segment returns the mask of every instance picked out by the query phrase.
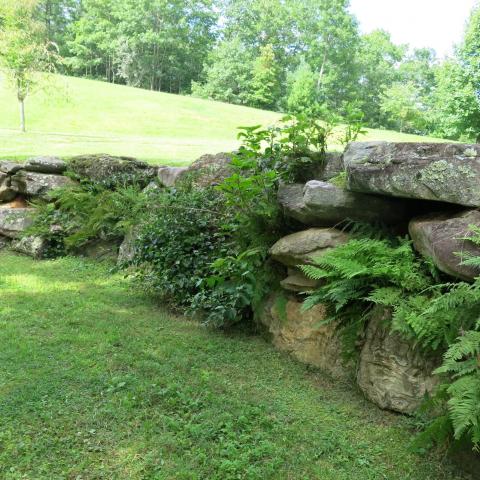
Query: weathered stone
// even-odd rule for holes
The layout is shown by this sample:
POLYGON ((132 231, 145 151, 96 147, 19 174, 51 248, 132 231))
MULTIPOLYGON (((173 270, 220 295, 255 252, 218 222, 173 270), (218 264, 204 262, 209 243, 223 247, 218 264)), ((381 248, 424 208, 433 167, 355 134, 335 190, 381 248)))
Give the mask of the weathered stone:
POLYGON ((307 225, 316 226, 334 226, 346 220, 366 222, 381 222, 387 224, 397 224, 408 219, 407 206, 403 200, 389 198, 372 195, 351 192, 326 182, 314 180, 307 182, 304 187, 299 184, 291 185, 282 185, 279 190, 278 198, 287 216, 307 225))
POLYGON ((224 179, 229 177, 232 173, 232 169, 229 165, 233 154, 222 152, 217 154, 207 154, 200 157, 189 166, 186 171, 181 173, 178 178, 184 177, 184 175, 192 177, 196 185, 202 187, 220 184, 224 179))
POLYGON ((0 208, 0 235, 2 235, 11 238, 16 238, 22 232, 31 226, 33 213, 35 212, 35 208, 0 208))
POLYGON ((171 167, 165 166, 167 167, 160 167, 157 171, 158 180, 162 186, 167 187, 173 187, 180 176, 181 179, 181 175, 188 170, 188 167, 171 167))
POLYGON ((12 200, 16 196, 16 192, 10 187, 10 177, 6 173, 0 172, 0 202, 8 202, 12 200))
POLYGON ((281 285, 285 290, 295 292, 306 292, 314 290, 318 285, 318 281, 313 280, 305 276, 301 271, 297 269, 289 268, 288 275, 285 279, 280 282, 281 285))
POLYGON ((135 255, 136 251, 136 242, 138 238, 138 232, 136 228, 131 228, 127 233, 122 243, 119 248, 118 252, 117 265, 121 266, 125 265, 132 261, 135 255))
POLYGON ((433 370, 438 366, 438 362, 427 357, 415 348, 411 342, 407 341, 398 334, 390 332, 387 324, 391 315, 388 310, 377 309, 368 325, 366 333, 366 340, 361 352, 357 378, 357 383, 367 398, 383 409, 392 410, 397 412, 411 414, 420 406, 426 394, 432 392, 437 383, 437 379, 432 375, 433 370))
POLYGON ((97 154, 93 155, 85 155, 72 158, 69 163, 69 170, 82 179, 87 179, 91 181, 112 183, 118 180, 124 183, 143 183, 145 187, 156 176, 156 169, 143 162, 131 157, 118 156, 112 156, 105 154, 97 154))
POLYGON ((343 365, 341 342, 337 335, 337 323, 321 324, 326 318, 326 308, 322 305, 318 305, 307 311, 301 311, 302 303, 292 298, 286 298, 280 295, 273 295, 267 303, 263 313, 258 320, 267 327, 272 337, 272 342, 276 348, 289 353, 303 363, 317 367, 337 378, 346 378, 352 376, 353 368, 343 365))
POLYGON ((440 270, 454 277, 469 281, 473 281, 480 273, 480 268, 461 264, 468 255, 480 256, 480 247, 465 238, 472 234, 468 226, 473 225, 480 226, 480 210, 469 210, 458 214, 434 214, 413 219, 409 225, 409 231, 414 243, 415 248, 424 256, 431 259, 440 270))
POLYGON ((23 164, 16 162, 6 160, 4 161, 0 161, 0 172, 6 173, 10 175, 15 173, 23 168, 23 164))
POLYGON ((82 246, 76 249, 75 254, 84 257, 96 260, 111 260, 116 261, 118 257, 118 245, 113 242, 105 240, 93 240, 82 246))
POLYGON ((49 198, 49 193, 54 189, 76 185, 76 182, 67 177, 61 175, 40 173, 25 171, 21 170, 11 177, 11 186, 15 191, 30 197, 37 197, 47 199, 49 198))
POLYGON ((28 159, 24 165, 24 169, 28 171, 43 173, 62 174, 67 168, 67 164, 62 160, 56 157, 50 156, 39 156, 28 159))
POLYGON ((295 266, 303 264, 312 264, 315 258, 319 257, 324 254, 329 250, 348 241, 348 235, 340 230, 321 228, 312 228, 307 230, 295 233, 282 238, 271 247, 270 252, 273 259, 287 266, 295 266))
POLYGON ((313 179, 316 180, 327 181, 335 177, 344 172, 344 167, 343 154, 339 152, 327 152, 323 164, 316 169, 312 178, 305 179, 306 182, 313 179))
POLYGON ((343 156, 347 173, 347 188, 352 191, 418 199, 441 201, 456 204, 476 207, 480 206, 480 145, 432 143, 404 143, 372 142, 366 143, 354 142, 349 145, 343 156))
POLYGON ((13 240, 11 246, 12 250, 29 256, 35 259, 39 259, 42 258, 48 245, 48 241, 38 236, 27 236, 17 240, 13 240))

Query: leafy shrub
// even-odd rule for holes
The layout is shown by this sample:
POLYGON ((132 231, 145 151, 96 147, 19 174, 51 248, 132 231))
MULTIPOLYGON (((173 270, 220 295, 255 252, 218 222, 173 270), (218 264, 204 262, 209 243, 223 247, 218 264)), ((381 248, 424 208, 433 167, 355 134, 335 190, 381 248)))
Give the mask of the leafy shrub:
POLYGON ((76 249, 95 239, 109 240, 116 243, 121 240, 130 226, 137 221, 138 217, 144 209, 147 197, 138 186, 132 186, 120 187, 114 190, 108 189, 101 185, 84 182, 80 186, 58 189, 51 193, 52 203, 41 203, 37 205, 37 212, 32 226, 26 231, 25 235, 37 235, 47 240, 49 245, 46 251, 45 255, 50 257, 57 256, 76 249))

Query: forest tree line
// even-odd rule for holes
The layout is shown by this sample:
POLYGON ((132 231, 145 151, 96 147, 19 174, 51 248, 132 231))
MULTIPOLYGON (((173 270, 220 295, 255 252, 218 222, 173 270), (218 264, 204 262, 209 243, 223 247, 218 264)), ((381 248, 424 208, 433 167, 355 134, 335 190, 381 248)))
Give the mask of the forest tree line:
POLYGON ((38 20, 44 24, 47 40, 55 44, 62 59, 59 69, 62 73, 167 92, 186 94, 261 108, 295 113, 307 111, 321 117, 331 115, 342 116, 361 115, 368 126, 451 138, 476 140, 480 131, 480 7, 475 8, 466 26, 465 37, 451 58, 439 60, 432 49, 414 49, 393 43, 388 33, 380 30, 361 35, 357 20, 349 10, 349 0, 39 0, 37 7, 38 20))

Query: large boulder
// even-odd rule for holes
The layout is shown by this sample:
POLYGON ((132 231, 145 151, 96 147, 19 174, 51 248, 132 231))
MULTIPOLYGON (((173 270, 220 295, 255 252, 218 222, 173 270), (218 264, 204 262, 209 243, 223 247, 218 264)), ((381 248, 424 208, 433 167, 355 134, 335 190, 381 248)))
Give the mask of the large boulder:
POLYGON ((347 242, 349 238, 347 234, 337 229, 317 228, 312 228, 307 230, 294 233, 282 238, 271 247, 270 252, 271 257, 278 262, 288 267, 294 267, 298 265, 314 263, 314 260, 333 248, 347 242))
POLYGON ((230 165, 233 155, 230 153, 222 152, 215 154, 206 154, 200 157, 189 166, 186 171, 181 173, 181 177, 187 176, 191 176, 195 184, 200 187, 205 187, 219 184, 233 173, 230 165))
POLYGON ((474 207, 480 206, 480 145, 432 143, 405 143, 371 142, 365 143, 355 142, 350 144, 344 154, 344 160, 347 173, 347 189, 357 192, 370 193, 409 198, 439 201, 474 207))
POLYGON ((156 176, 156 169, 143 162, 131 157, 119 156, 113 156, 105 154, 93 154, 73 157, 69 163, 69 170, 80 179, 86 179, 94 182, 113 183, 117 181, 124 183, 138 183, 146 185, 156 176))
POLYGON ((16 192, 29 197, 36 197, 45 199, 49 199, 49 195, 52 190, 58 188, 73 186, 77 183, 71 179, 61 175, 32 172, 21 170, 11 177, 11 186, 16 192))
POLYGON ((275 347, 290 354, 303 363, 317 367, 337 378, 346 378, 352 376, 352 369, 344 365, 342 357, 342 346, 338 335, 336 323, 321 324, 326 318, 326 308, 322 305, 318 305, 307 311, 302 311, 302 303, 293 298, 287 298, 279 294, 275 294, 267 301, 264 311, 259 317, 259 322, 268 329, 275 347))
POLYGON ((406 340, 398 334, 390 331, 388 324, 391 314, 388 310, 378 308, 374 313, 366 331, 366 340, 361 352, 357 376, 357 383, 367 398, 381 408, 407 414, 413 413, 420 405, 427 394, 431 393, 437 384, 437 380, 432 373, 438 365, 438 360, 427 357, 414 346, 412 342, 406 340))
POLYGON ((32 225, 33 221, 34 208, 0 208, 0 235, 2 235, 11 238, 16 238, 25 230, 32 225))
POLYGON ((22 254, 27 255, 35 259, 39 259, 43 257, 48 246, 48 241, 38 236, 27 236, 22 238, 18 239, 12 241, 11 246, 12 250, 22 254))
POLYGON ((56 157, 50 156, 37 156, 39 157, 34 157, 27 160, 24 165, 24 169, 28 171, 43 173, 62 174, 67 168, 67 164, 62 160, 56 157))
POLYGON ((480 268, 461 264, 462 260, 471 255, 480 256, 480 247, 467 239, 471 234, 470 225, 480 226, 480 210, 469 210, 455 214, 435 214, 414 218, 409 225, 409 233, 413 240, 415 248, 424 256, 431 259, 440 270, 454 277, 469 281, 473 281, 480 273, 480 268))
POLYGON ((158 179, 160 184, 165 187, 173 187, 184 172, 188 171, 188 167, 172 167, 167 166, 158 168, 157 173, 158 179))
POLYGON ((349 220, 374 223, 379 222, 394 225, 405 221, 408 217, 408 209, 406 203, 402 200, 351 192, 327 182, 312 180, 303 185, 297 184, 280 186, 278 197, 286 215, 306 225, 319 226, 334 226, 348 219, 349 220))

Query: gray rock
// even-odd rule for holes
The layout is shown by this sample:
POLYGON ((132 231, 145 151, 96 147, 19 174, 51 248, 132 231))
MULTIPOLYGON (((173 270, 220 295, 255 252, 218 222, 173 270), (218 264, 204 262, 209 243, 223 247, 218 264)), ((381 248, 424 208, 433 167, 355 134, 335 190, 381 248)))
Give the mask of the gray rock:
POLYGON ((286 215, 304 224, 312 226, 334 226, 346 220, 366 222, 380 222, 394 225, 406 220, 408 216, 407 207, 404 201, 390 198, 351 192, 331 184, 322 181, 312 180, 305 184, 281 185, 279 189, 278 198, 280 203, 283 207, 286 215))
POLYGON ((131 228, 125 237, 122 243, 119 248, 117 262, 118 265, 121 266, 125 265, 132 261, 134 257, 136 252, 135 243, 138 238, 138 228, 131 228))
POLYGON ((35 208, 0 208, 0 235, 2 235, 11 238, 16 238, 25 230, 32 225, 33 220, 32 219, 35 208))
POLYGON ((29 256, 35 259, 43 258, 43 256, 48 245, 48 241, 38 236, 27 236, 22 238, 12 241, 11 248, 12 250, 29 256))
POLYGON ((432 373, 439 364, 438 360, 428 358, 415 348, 412 343, 407 341, 397 333, 391 333, 386 323, 388 323, 391 313, 387 310, 377 309, 367 328, 366 335, 366 341, 361 352, 357 377, 357 383, 367 398, 381 408, 407 414, 411 414, 419 407, 427 393, 431 393, 437 384, 437 380, 432 373))
POLYGON ((188 170, 188 167, 171 167, 165 166, 167 167, 159 167, 157 171, 158 180, 162 186, 167 187, 171 187, 175 186, 176 181, 180 178, 182 174, 188 170))
POLYGON ((62 160, 56 157, 50 156, 39 156, 28 159, 24 165, 25 170, 34 172, 45 173, 62 174, 67 168, 67 164, 62 160))
POLYGON ((11 188, 10 183, 10 176, 5 173, 0 172, 0 202, 8 202, 14 199, 16 195, 16 192, 11 188))
POLYGON ((317 367, 338 379, 345 379, 353 377, 353 365, 344 365, 342 354, 342 345, 337 332, 338 323, 321 324, 326 318, 326 307, 322 305, 317 305, 306 311, 302 311, 302 303, 293 298, 287 298, 281 295, 275 294, 267 302, 264 310, 258 318, 259 322, 268 329, 275 347, 282 351, 288 352, 300 362, 317 367))
POLYGON ((331 249, 347 242, 349 238, 347 234, 339 230, 322 228, 312 228, 307 230, 295 233, 282 238, 271 247, 270 252, 273 259, 289 267, 293 267, 304 264, 312 264, 316 258, 321 256, 331 249))
POLYGON ((0 172, 6 173, 9 174, 13 174, 22 169, 24 164, 20 163, 6 160, 7 161, 0 161, 0 172))
POLYGON ((473 281, 480 273, 480 268, 472 266, 462 265, 462 259, 468 258, 468 255, 480 256, 480 247, 465 239, 471 235, 469 225, 476 225, 480 227, 480 210, 469 210, 456 214, 441 213, 415 218, 409 223, 409 233, 413 240, 415 248, 424 256, 431 259, 440 270, 454 277, 469 281, 473 281))
MULTIPOLYGON (((344 172, 344 168, 343 154, 339 152, 327 152, 326 157, 324 162, 321 166, 316 169, 314 177, 312 179, 324 181, 327 181, 335 177, 344 172)), ((305 179, 305 181, 312 180, 310 179, 305 179)))
POLYGON ((347 173, 347 189, 357 192, 380 194, 391 196, 448 202, 461 205, 476 207, 480 206, 480 145, 431 143, 401 143, 373 142, 365 143, 355 142, 350 144, 344 154, 344 160, 347 173))
POLYGON ((189 166, 186 171, 181 173, 181 178, 185 175, 190 176, 193 178, 195 184, 200 187, 205 187, 219 184, 233 173, 229 164, 231 164, 232 154, 223 152, 216 154, 206 154, 200 157, 189 166))
POLYGON ((118 245, 113 242, 105 240, 94 240, 87 243, 76 249, 75 254, 84 257, 96 260, 103 260, 116 261, 118 256, 118 245))
POLYGON ((76 185, 76 182, 65 176, 32 172, 21 170, 11 177, 11 187, 17 192, 30 197, 37 197, 45 199, 49 199, 49 192, 54 189, 63 187, 67 187, 76 185))
POLYGON ((113 156, 105 154, 96 154, 92 155, 85 155, 72 158, 69 163, 69 170, 81 179, 85 179, 96 182, 112 182, 117 178, 126 183, 144 183, 145 186, 156 176, 156 169, 143 162, 131 157, 119 156, 113 156))

